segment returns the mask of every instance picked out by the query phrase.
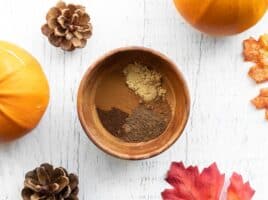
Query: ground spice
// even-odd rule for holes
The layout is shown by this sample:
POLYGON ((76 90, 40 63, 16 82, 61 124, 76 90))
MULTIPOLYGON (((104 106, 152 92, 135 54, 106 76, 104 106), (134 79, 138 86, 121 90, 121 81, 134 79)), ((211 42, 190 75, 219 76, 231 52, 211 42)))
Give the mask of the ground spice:
POLYGON ((126 113, 117 108, 113 108, 110 110, 108 110, 108 111, 97 108, 98 115, 105 129, 114 135, 118 134, 118 132, 124 124, 127 117, 128 117, 128 113, 126 113))
POLYGON ((133 111, 130 115, 116 108, 106 111, 99 109, 98 110, 99 117, 104 127, 113 135, 127 142, 145 142, 153 139, 157 137, 162 134, 165 130, 171 118, 171 110, 169 104, 165 101, 158 101, 142 104, 141 104, 136 108, 133 111))
POLYGON ((127 118, 126 117, 126 122, 123 126, 121 130, 122 134, 122 139, 128 142, 145 142, 156 138, 162 134, 165 130, 171 118, 171 112, 170 107, 167 102, 160 101, 156 102, 151 102, 147 104, 142 104, 133 110, 132 114, 127 118))
POLYGON ((152 101, 160 97, 162 97, 163 98, 166 94, 166 89, 162 88, 162 75, 156 71, 152 70, 147 67, 137 63, 133 63, 135 64, 130 64, 125 67, 123 71, 124 74, 126 78, 126 83, 128 87, 132 90, 146 102, 152 101))

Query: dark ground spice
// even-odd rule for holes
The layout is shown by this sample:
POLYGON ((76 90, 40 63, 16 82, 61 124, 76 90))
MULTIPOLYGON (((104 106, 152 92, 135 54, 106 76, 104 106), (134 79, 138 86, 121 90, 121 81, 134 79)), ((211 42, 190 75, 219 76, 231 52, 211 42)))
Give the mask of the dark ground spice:
POLYGON ((110 110, 108 110, 108 111, 97 108, 97 111, 100 119, 105 129, 114 135, 116 135, 123 125, 124 125, 125 121, 125 120, 128 116, 128 114, 124 112, 119 109, 115 108, 113 108, 110 110))
POLYGON ((151 140, 157 137, 162 134, 165 130, 171 118, 171 110, 169 104, 165 101, 158 101, 144 104, 140 104, 137 108, 136 107, 130 115, 116 108, 112 108, 110 111, 106 111, 99 109, 98 110, 99 117, 103 125, 110 133, 119 138, 127 142, 143 142, 151 140))
POLYGON ((126 123, 123 126, 121 130, 123 133, 123 137, 122 139, 128 142, 143 142, 151 140, 161 135, 166 129, 171 117, 171 112, 170 107, 167 102, 158 101, 160 102, 154 102, 147 104, 142 104, 135 108, 130 116, 126 119, 126 123))

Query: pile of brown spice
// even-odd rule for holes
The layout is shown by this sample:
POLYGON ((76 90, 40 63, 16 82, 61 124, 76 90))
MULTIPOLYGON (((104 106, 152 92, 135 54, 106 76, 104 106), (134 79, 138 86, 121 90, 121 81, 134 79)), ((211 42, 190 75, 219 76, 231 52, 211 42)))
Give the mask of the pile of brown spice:
POLYGON ((166 90, 162 86, 162 75, 154 70, 151 70, 145 66, 136 63, 126 66, 123 72, 126 78, 126 84, 134 93, 140 97, 140 104, 129 114, 117 108, 113 108, 109 110, 104 110, 97 108, 99 118, 102 123, 104 127, 108 131, 113 135, 127 142, 145 142, 156 138, 162 134, 165 130, 170 122, 171 116, 171 109, 165 97, 166 95, 166 90))
POLYGON ((134 110, 130 116, 126 119, 126 123, 123 125, 122 129, 123 135, 122 139, 129 142, 143 142, 148 141, 157 137, 162 134, 165 130, 171 117, 171 111, 169 106, 166 102, 160 101, 159 102, 155 102, 148 104, 142 104, 136 108, 134 110))

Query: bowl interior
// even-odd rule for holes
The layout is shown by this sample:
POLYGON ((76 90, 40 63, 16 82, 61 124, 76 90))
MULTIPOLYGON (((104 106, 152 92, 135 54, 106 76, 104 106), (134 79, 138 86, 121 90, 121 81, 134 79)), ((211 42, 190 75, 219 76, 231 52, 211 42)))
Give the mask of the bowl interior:
POLYGON ((186 124, 189 113, 189 93, 185 82, 180 72, 177 70, 175 65, 168 60, 165 56, 147 49, 130 48, 128 49, 123 49, 112 52, 98 61, 88 70, 83 79, 80 86, 78 98, 78 111, 80 120, 85 131, 90 138, 96 145, 109 154, 126 159, 143 159, 151 157, 160 153, 174 143, 181 134, 186 124), (103 126, 98 116, 96 107, 106 110, 115 107, 129 113, 139 104, 139 98, 125 85, 125 78, 122 71, 127 65, 136 62, 155 70, 163 74, 163 87, 167 89, 167 99, 172 111, 172 116, 169 124, 164 133, 157 138, 147 142, 135 143, 129 143, 123 141, 109 133, 103 126))

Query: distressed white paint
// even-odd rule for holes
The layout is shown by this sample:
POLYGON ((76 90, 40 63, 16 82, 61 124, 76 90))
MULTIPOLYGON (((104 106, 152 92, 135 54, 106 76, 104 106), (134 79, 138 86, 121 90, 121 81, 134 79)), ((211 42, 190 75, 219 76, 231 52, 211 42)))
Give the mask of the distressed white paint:
POLYGON ((264 119, 264 112, 258 112, 250 105, 249 100, 257 94, 260 86, 256 86, 246 75, 250 64, 243 63, 241 56, 241 41, 251 35, 256 36, 268 30, 267 24, 268 16, 252 29, 240 35, 227 38, 213 38, 200 34, 187 25, 176 12, 171 0, 87 0, 75 1, 86 6, 91 15, 94 28, 94 35, 85 49, 69 53, 65 53, 59 49, 52 47, 40 33, 40 27, 44 21, 46 11, 56 2, 52 0, 2 0, 0 8, 0 38, 19 44, 37 57, 42 64, 50 82, 51 92, 50 105, 39 127, 26 137, 7 145, 0 144, 0 200, 15 200, 20 199, 20 191, 23 185, 23 176, 26 171, 33 168, 43 162, 50 162, 57 166, 65 166, 72 172, 78 173, 80 177, 80 199, 121 200, 129 199, 138 200, 153 200, 160 199, 160 193, 167 185, 163 179, 171 161, 183 161, 187 164, 197 164, 203 167, 216 161, 222 172, 226 172, 228 178, 232 171, 237 171, 250 181, 256 191, 255 200, 267 200, 268 158, 268 124, 264 119), (76 112, 76 98, 78 85, 83 73, 93 61, 104 53, 114 48, 128 45, 140 45, 150 47, 163 52, 176 62, 188 81, 192 99, 191 117, 184 133, 180 140, 167 151, 159 156, 148 160, 135 162, 118 160, 103 153, 90 142, 81 129, 76 112))

